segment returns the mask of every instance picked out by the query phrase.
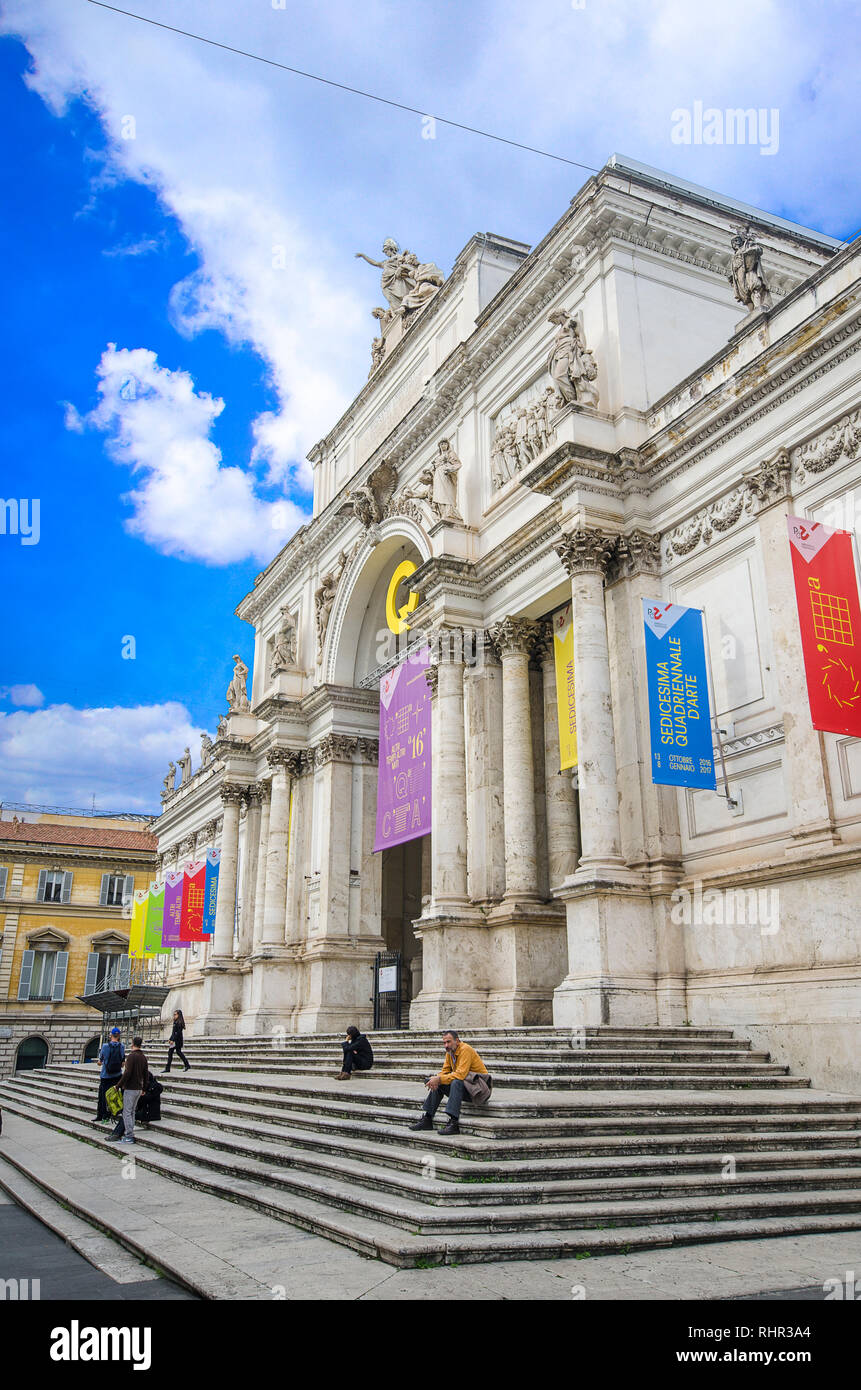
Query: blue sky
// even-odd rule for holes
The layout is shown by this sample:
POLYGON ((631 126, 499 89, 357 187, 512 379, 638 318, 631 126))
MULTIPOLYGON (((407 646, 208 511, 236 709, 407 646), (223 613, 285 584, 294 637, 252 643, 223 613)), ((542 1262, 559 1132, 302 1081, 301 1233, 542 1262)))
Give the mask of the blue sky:
MULTIPOLYGON (((8 612, 0 695, 0 799, 153 810, 167 760, 215 729, 236 650, 252 660, 252 631, 232 615, 235 605, 310 507, 307 450, 333 423, 367 377, 378 279, 353 252, 375 255, 388 234, 447 271, 475 231, 495 231, 533 244, 546 233, 588 174, 441 125, 426 139, 420 119, 152 28, 79 0, 7 0, 0 21, 0 96, 6 137, 0 155, 6 202, 0 233, 3 292, 3 496, 41 499, 39 545, 0 535, 8 612), (126 636, 135 638, 135 660, 121 657, 126 636)), ((708 15, 679 0, 533 3, 299 4, 140 0, 137 12, 599 167, 613 149, 844 239, 856 231, 858 26, 855 5, 730 0, 708 15), (673 112, 694 104, 778 110, 778 150, 673 143, 673 112)))

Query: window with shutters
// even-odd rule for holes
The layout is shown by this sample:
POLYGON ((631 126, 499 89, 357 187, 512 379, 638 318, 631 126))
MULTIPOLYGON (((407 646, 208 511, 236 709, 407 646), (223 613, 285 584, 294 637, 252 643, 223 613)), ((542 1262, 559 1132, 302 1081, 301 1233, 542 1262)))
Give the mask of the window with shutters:
POLYGON ((43 902, 54 902, 58 903, 62 901, 62 892, 64 876, 62 871, 46 872, 40 897, 43 902))
POLYGON ((0 866, 0 899, 5 899, 8 879, 8 868, 5 866, 0 866))
POLYGON ((29 995, 29 1000, 51 1000, 53 996, 54 980, 59 952, 35 950, 33 954, 33 963, 29 995))
POLYGON ((129 896, 127 886, 130 878, 133 887, 133 877, 120 874, 103 874, 102 879, 100 898, 100 905, 115 906, 122 906, 129 896))
POLYGON ((37 891, 37 899, 44 902, 55 903, 68 903, 70 899, 73 874, 68 871, 57 870, 51 871, 41 870, 39 877, 39 883, 37 891))

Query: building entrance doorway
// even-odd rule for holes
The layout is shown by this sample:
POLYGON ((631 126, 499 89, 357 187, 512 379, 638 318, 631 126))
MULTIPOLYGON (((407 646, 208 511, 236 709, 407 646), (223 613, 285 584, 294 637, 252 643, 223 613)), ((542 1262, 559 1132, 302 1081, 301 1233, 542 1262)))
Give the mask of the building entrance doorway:
POLYGON ((382 851, 382 885, 381 932, 388 952, 400 952, 401 1027, 408 1027, 409 1003, 421 990, 421 943, 414 933, 413 922, 421 915, 423 894, 429 892, 430 854, 430 835, 382 851))

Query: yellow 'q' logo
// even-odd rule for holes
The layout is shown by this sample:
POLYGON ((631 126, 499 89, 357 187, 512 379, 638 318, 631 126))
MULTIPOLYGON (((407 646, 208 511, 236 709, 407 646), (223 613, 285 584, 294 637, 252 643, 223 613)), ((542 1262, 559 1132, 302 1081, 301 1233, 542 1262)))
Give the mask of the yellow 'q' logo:
POLYGON ((407 603, 396 609, 395 604, 398 590, 403 580, 415 572, 417 568, 416 563, 406 559, 393 571, 386 597, 386 620, 389 628, 394 634, 399 634, 409 629, 409 624, 405 619, 418 605, 420 600, 420 594, 411 590, 407 603))

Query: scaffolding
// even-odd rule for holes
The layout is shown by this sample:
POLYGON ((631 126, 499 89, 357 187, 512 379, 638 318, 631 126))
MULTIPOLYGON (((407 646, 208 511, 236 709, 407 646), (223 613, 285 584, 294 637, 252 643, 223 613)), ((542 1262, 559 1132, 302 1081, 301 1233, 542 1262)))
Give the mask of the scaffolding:
POLYGON ((123 956, 120 970, 107 977, 98 991, 77 998, 83 1003, 102 1014, 101 1041, 106 1041, 113 1027, 120 1027, 129 1035, 150 1035, 160 1028, 162 1007, 168 995, 167 975, 168 963, 167 958, 131 959, 123 956))

